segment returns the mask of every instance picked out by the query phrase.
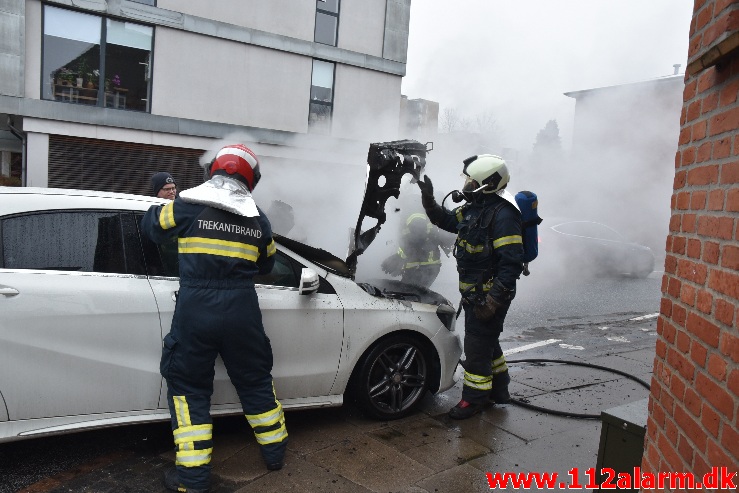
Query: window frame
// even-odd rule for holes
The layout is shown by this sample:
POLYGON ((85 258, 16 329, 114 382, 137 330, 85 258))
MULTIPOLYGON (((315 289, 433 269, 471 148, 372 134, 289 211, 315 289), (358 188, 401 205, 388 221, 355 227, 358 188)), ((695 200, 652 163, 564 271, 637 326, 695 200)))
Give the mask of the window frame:
MULTIPOLYGON (((151 113, 153 82, 153 72, 152 67, 153 63, 156 31, 155 25, 137 22, 85 10, 70 8, 64 5, 51 4, 43 3, 41 17, 41 76, 39 81, 40 87, 40 98, 44 101, 59 102, 98 108, 115 109, 145 113, 151 113), (52 82, 51 98, 45 98, 44 92, 46 81, 44 81, 44 65, 46 45, 45 40, 46 32, 47 8, 52 8, 96 17, 100 20, 99 71, 97 100, 95 104, 82 104, 72 101, 60 101, 55 98, 53 84, 52 82), (107 95, 104 89, 106 77, 105 70, 108 29, 107 20, 132 24, 151 28, 151 41, 144 80, 147 89, 146 93, 147 97, 140 100, 145 102, 145 110, 125 108, 119 108, 116 103, 118 96, 114 96, 114 104, 107 106, 107 95)), ((144 2, 136 2, 147 5, 151 5, 144 2)))
POLYGON ((314 20, 314 42, 330 46, 338 46, 339 38, 338 36, 339 32, 340 13, 341 5, 341 0, 336 0, 336 12, 320 8, 320 3, 326 3, 326 0, 316 0, 316 14, 314 20), (334 35, 334 43, 332 44, 322 42, 317 40, 318 15, 321 14, 336 18, 336 25, 334 35))
POLYGON ((0 269, 15 270, 34 270, 66 274, 146 277, 146 271, 145 257, 140 242, 140 237, 134 211, 111 209, 76 209, 55 209, 27 211, 11 214, 0 217, 0 269), (120 255, 125 267, 126 272, 108 272, 100 270, 70 270, 51 268, 41 268, 9 267, 5 265, 5 221, 25 217, 60 214, 83 214, 114 215, 118 217, 118 225, 121 229, 120 242, 120 255))
POLYGON ((324 107, 328 108, 328 121, 326 125, 326 135, 331 135, 332 129, 335 94, 336 76, 336 63, 334 62, 314 58, 312 61, 311 82, 309 93, 309 111, 308 132, 320 134, 324 133, 318 130, 322 128, 322 126, 316 123, 311 123, 310 118, 312 113, 312 105, 324 106, 324 107), (311 95, 313 91, 313 87, 322 87, 313 85, 313 75, 315 71, 316 62, 328 63, 332 65, 331 87, 331 101, 326 101, 315 99, 311 99, 311 95))

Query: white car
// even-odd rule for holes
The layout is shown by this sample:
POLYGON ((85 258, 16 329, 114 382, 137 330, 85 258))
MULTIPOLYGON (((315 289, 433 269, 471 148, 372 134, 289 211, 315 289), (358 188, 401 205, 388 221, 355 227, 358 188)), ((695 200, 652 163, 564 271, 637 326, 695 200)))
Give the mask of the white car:
MULTIPOLYGON (((139 234, 139 222, 145 211, 161 199, 132 195, 89 191, 0 187, 0 442, 116 425, 169 419, 166 384, 159 373, 162 339, 169 331, 178 289, 176 245, 158 247, 139 234)), ((278 398, 287 410, 340 405, 351 394, 366 412, 381 419, 395 419, 411 413, 426 391, 442 392, 455 384, 455 371, 462 349, 455 327, 455 308, 440 295, 424 290, 413 291, 398 283, 385 288, 355 283, 345 262, 324 251, 279 236, 275 270, 255 280, 264 322, 274 353, 273 375, 278 398)), ((217 363, 212 408, 212 415, 242 414, 241 406, 220 359, 217 363)))

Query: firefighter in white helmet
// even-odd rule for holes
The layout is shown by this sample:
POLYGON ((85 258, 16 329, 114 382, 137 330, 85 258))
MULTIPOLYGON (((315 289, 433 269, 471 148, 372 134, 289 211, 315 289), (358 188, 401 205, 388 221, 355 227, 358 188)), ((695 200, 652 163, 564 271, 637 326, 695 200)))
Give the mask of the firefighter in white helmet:
POLYGON ((459 284, 465 316, 464 361, 464 381, 461 401, 449 411, 450 418, 466 419, 481 411, 488 400, 498 403, 509 402, 508 386, 510 379, 506 362, 499 341, 505 318, 516 291, 516 282, 523 270, 523 247, 521 233, 521 215, 512 195, 505 190, 510 178, 505 162, 500 156, 486 154, 473 156, 464 160, 463 172, 466 178, 462 192, 454 194, 467 202, 450 211, 439 205, 433 196, 433 186, 428 176, 419 182, 424 209, 430 220, 442 230, 457 233, 454 251, 459 277, 459 284))

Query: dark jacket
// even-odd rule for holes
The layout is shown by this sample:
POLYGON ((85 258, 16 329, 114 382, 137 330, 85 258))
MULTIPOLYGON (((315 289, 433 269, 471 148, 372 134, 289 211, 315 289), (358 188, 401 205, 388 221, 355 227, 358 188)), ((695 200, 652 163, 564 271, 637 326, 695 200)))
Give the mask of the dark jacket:
POLYGON ((461 293, 466 296, 478 295, 487 292, 499 303, 508 303, 515 295, 516 282, 523 269, 523 253, 521 215, 515 206, 496 194, 489 194, 449 211, 437 204, 425 210, 431 222, 443 230, 457 234, 454 253, 457 263, 461 293))
POLYGON ((179 198, 166 204, 149 208, 142 221, 143 232, 155 243, 161 243, 174 236, 178 236, 178 249, 180 280, 251 280, 256 273, 265 274, 272 270, 276 248, 269 221, 260 209, 260 216, 246 217, 205 205, 188 203, 179 198))

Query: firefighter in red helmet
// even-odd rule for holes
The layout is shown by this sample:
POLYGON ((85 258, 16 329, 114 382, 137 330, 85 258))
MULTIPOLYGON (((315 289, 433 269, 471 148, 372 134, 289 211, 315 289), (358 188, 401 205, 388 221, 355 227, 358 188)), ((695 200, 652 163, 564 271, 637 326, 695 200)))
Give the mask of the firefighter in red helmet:
POLYGON ((268 470, 282 469, 287 442, 287 434, 282 406, 276 398, 271 373, 273 362, 271 345, 263 327, 253 276, 270 272, 274 264, 275 245, 269 220, 255 203, 251 195, 261 176, 259 162, 255 154, 243 144, 223 146, 206 170, 207 181, 201 185, 184 191, 172 202, 151 207, 142 220, 143 232, 155 242, 161 243, 175 236, 178 240, 180 287, 170 332, 164 338, 160 370, 168 385, 168 399, 176 451, 176 467, 165 472, 165 486, 171 490, 185 492, 206 492, 210 486, 210 464, 213 444, 210 406, 216 357, 220 355, 241 401, 244 413, 253 430, 268 470))

